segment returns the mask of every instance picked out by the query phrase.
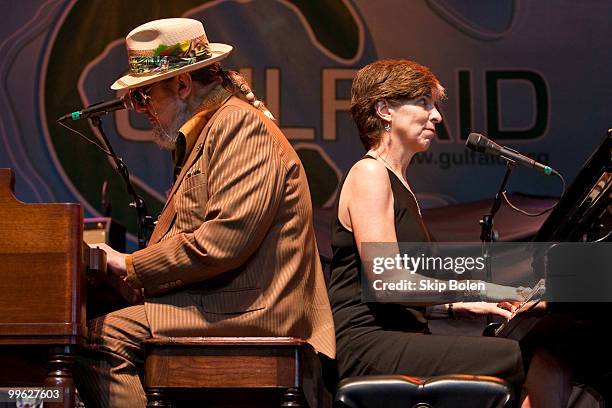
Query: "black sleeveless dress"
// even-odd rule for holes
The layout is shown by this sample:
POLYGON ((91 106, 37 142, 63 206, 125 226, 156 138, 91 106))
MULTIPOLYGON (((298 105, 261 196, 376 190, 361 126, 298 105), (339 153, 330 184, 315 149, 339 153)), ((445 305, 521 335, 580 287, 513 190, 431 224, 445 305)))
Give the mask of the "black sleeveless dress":
MULTIPOLYGON (((516 386, 520 386, 524 379, 523 361, 518 342, 502 338, 431 335, 424 314, 426 308, 384 303, 365 303, 361 300, 360 261, 354 235, 341 224, 338 218, 338 203, 345 177, 342 181, 335 204, 335 217, 332 223, 332 244, 333 254, 329 290, 336 332, 338 372, 341 378, 353 376, 380 374, 402 374, 423 377, 448 374, 492 375, 505 379, 516 386)), ((394 199, 394 219, 398 242, 421 242, 430 241, 430 236, 422 220, 415 198, 394 173, 388 170, 389 178, 394 199)), ((374 159, 371 155, 363 158, 374 159)))

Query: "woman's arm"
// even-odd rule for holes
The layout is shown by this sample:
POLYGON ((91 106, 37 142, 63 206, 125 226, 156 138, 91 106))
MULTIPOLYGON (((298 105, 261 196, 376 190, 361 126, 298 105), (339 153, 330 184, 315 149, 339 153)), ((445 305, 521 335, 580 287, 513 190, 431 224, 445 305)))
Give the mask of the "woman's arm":
MULTIPOLYGON (((340 221, 345 227, 353 232, 362 264, 367 268, 364 278, 375 276, 371 270, 373 257, 394 257, 399 254, 394 217, 394 199, 386 167, 376 160, 361 160, 355 164, 347 176, 340 195, 338 215, 340 221), (376 253, 372 254, 372 246, 364 246, 365 243, 385 243, 376 249, 376 253)), ((477 293, 460 290, 453 291, 447 290, 442 294, 437 290, 419 290, 418 294, 410 291, 400 292, 372 291, 378 301, 387 302, 398 295, 407 299, 418 296, 418 301, 399 302, 411 305, 432 305, 471 300, 484 300, 498 302, 506 300, 515 301, 524 300, 515 288, 486 283, 487 296, 479 298, 477 293)), ((415 273, 408 273, 404 270, 386 270, 383 275, 386 280, 404 279, 418 284, 422 280, 437 280, 415 273)))
POLYGON ((354 234, 360 255, 362 257, 362 242, 376 242, 397 243, 394 220, 394 200, 386 167, 375 160, 361 160, 355 164, 349 173, 343 187, 340 198, 339 215, 347 217, 348 225, 354 234))

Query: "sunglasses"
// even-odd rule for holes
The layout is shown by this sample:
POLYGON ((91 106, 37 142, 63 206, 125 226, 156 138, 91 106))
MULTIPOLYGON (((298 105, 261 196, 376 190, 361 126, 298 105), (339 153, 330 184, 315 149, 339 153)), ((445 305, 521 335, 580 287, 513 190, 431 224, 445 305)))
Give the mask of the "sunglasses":
POLYGON ((148 106, 152 99, 150 94, 154 87, 166 81, 160 81, 148 86, 139 88, 133 89, 129 91, 130 98, 135 108, 145 108, 148 106))
POLYGON ((148 87, 140 88, 130 90, 130 97, 136 109, 137 108, 144 108, 150 103, 151 99, 150 93, 153 87, 152 85, 148 87))

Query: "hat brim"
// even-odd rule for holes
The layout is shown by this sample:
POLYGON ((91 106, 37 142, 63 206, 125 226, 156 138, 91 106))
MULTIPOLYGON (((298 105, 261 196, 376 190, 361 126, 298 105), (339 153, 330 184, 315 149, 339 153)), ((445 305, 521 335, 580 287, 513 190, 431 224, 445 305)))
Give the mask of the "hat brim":
POLYGON ((141 75, 137 76, 129 74, 123 76, 114 82, 111 86, 111 90, 125 90, 146 85, 172 77, 182 73, 188 72, 199 69, 212 64, 227 57, 233 48, 232 46, 220 43, 209 43, 212 56, 209 58, 187 66, 159 73, 154 73, 150 75, 141 75))

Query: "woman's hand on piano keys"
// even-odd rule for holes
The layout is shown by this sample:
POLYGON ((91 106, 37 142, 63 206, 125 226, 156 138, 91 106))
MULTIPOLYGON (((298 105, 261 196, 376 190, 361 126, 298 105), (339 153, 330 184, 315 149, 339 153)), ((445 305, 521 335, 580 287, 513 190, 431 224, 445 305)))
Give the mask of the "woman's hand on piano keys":
POLYGON ((126 258, 127 254, 121 253, 115 250, 106 244, 99 243, 97 244, 90 244, 90 247, 94 248, 98 248, 102 250, 106 253, 107 257, 107 267, 110 272, 124 279, 127 274, 125 257, 126 258))
POLYGON ((515 301, 513 302, 501 302, 497 304, 497 306, 503 309, 507 310, 513 314, 516 312, 522 303, 520 302, 515 301))
POLYGON ((498 304, 486 302, 459 302, 453 304, 453 309, 455 317, 459 319, 474 319, 491 314, 503 317, 508 320, 512 317, 513 312, 509 310, 516 306, 511 302, 503 302, 498 304))
POLYGON ((529 288, 507 286, 496 284, 489 282, 485 282, 486 289, 482 300, 493 303, 506 302, 523 302, 531 291, 529 288))

